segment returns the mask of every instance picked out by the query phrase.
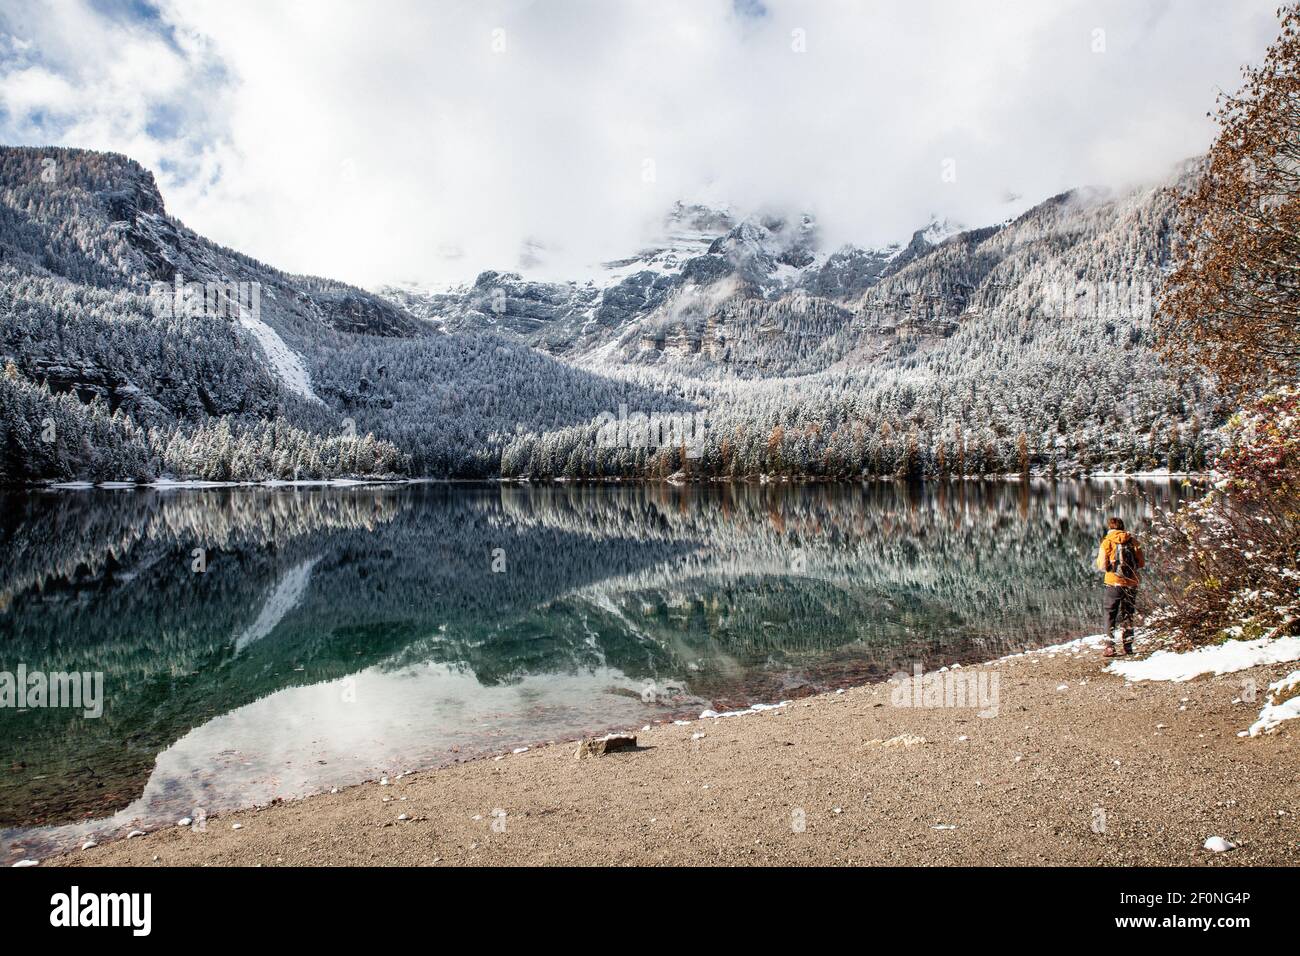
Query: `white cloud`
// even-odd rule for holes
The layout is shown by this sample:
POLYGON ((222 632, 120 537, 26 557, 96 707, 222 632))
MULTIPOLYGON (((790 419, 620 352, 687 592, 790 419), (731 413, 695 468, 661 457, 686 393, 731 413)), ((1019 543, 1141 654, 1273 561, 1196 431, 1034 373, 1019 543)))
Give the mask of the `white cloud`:
POLYGON ((740 206, 810 209, 833 241, 885 242, 905 237, 933 212, 979 226, 1076 184, 1120 184, 1154 177, 1209 144, 1215 88, 1235 86, 1240 63, 1258 59, 1276 31, 1272 0, 1201 2, 832 3, 765 0, 765 16, 742 16, 725 0, 583 3, 264 2, 166 1, 157 17, 110 18, 72 0, 6 13, 0 27, 22 43, 0 59, 0 100, 11 137, 124 151, 157 170, 170 211, 204 234, 284 268, 372 284, 390 280, 465 278, 485 267, 514 267, 525 240, 544 242, 553 269, 623 254, 675 198, 708 195, 740 206), (941 182, 943 160, 955 161, 956 182, 941 182), (1104 30, 1104 52, 1093 52, 1098 29, 1104 30))

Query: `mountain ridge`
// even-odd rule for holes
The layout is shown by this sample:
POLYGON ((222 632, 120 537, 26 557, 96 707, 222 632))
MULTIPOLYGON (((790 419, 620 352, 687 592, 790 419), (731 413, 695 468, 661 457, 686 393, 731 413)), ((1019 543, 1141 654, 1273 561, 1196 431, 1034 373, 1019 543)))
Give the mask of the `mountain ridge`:
POLYGON ((821 249, 810 216, 739 218, 724 210, 678 204, 669 241, 606 264, 606 282, 539 283, 512 272, 483 272, 471 285, 443 293, 387 288, 381 296, 331 279, 292 275, 205 239, 168 215, 152 173, 124 156, 80 150, 1 147, 0 157, 0 422, 5 430, 0 482, 170 476, 237 479, 397 476, 655 477, 679 472, 702 477, 909 475, 1036 469, 1136 468, 1202 459, 1218 412, 1205 384, 1161 367, 1149 346, 1149 294, 1134 314, 1103 314, 1089 288, 1122 282, 1128 289, 1157 283, 1169 260, 1171 197, 1160 187, 1111 197, 1076 190, 1051 198, 1004 224, 964 231, 934 221, 884 250, 821 249), (698 457, 664 444, 604 447, 598 426, 618 410, 710 419, 698 457), (260 291, 256 316, 241 304, 231 315, 160 314, 158 293, 178 282, 253 286, 260 291), (988 386, 1015 400, 990 401, 988 386))

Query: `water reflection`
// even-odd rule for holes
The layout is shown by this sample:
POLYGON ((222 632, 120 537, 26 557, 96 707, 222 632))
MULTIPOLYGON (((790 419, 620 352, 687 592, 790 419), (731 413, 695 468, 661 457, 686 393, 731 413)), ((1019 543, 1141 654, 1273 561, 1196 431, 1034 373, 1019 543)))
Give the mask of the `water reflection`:
MULTIPOLYGON (((32 494, 6 497, 0 534, 0 670, 103 671, 106 697, 103 717, 91 721, 64 709, 0 710, 0 821, 11 860, 20 844, 30 853, 183 815, 295 796, 374 775, 699 709, 735 707, 878 678, 913 665, 976 659, 1094 628, 1097 602, 1089 564, 1105 510, 1138 522, 1144 507, 1132 493, 1111 502, 1118 484, 965 482, 928 485, 527 487, 425 485, 346 489, 240 489, 32 494)), ((1163 502, 1178 490, 1166 484, 1135 489, 1163 502)))

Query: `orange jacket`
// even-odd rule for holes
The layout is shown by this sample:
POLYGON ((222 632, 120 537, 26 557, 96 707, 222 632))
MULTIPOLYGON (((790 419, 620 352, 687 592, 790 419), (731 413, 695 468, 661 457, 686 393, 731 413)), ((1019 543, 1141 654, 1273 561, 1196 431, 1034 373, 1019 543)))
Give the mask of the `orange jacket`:
POLYGON ((1131 534, 1122 530, 1110 530, 1102 541, 1096 561, 1097 570, 1105 571, 1105 585, 1136 587, 1139 582, 1138 577, 1124 578, 1108 569, 1114 559, 1116 547, 1119 543, 1128 542, 1134 549, 1137 569, 1144 567, 1145 563, 1141 545, 1131 534))

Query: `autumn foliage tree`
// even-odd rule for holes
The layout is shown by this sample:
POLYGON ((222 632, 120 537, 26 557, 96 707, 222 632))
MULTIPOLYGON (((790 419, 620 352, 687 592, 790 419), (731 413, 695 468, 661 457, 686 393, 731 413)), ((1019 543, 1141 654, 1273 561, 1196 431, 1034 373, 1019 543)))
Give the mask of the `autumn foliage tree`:
POLYGON ((1281 32, 1259 66, 1245 68, 1243 85, 1237 93, 1220 95, 1217 114, 1219 133, 1193 186, 1179 197, 1179 265, 1164 284, 1159 313, 1164 351, 1169 358, 1197 363, 1213 373, 1226 393, 1241 398, 1274 384, 1294 381, 1300 364, 1300 2, 1279 9, 1281 32))
MULTIPOLYGON (((1214 464, 1216 484, 1207 495, 1157 519, 1150 555, 1155 604, 1145 619, 1155 632, 1184 647, 1229 639, 1269 638, 1300 632, 1300 392, 1294 387, 1300 360, 1300 2, 1278 10, 1282 31, 1260 66, 1246 69, 1242 90, 1219 101, 1220 133, 1193 188, 1180 200, 1180 261, 1165 287, 1160 313, 1164 348, 1169 357, 1196 362, 1215 374, 1223 391, 1244 405, 1225 430, 1225 445, 1214 464)), ((1182 453, 1180 436, 1170 439, 1170 467, 1182 453)))

